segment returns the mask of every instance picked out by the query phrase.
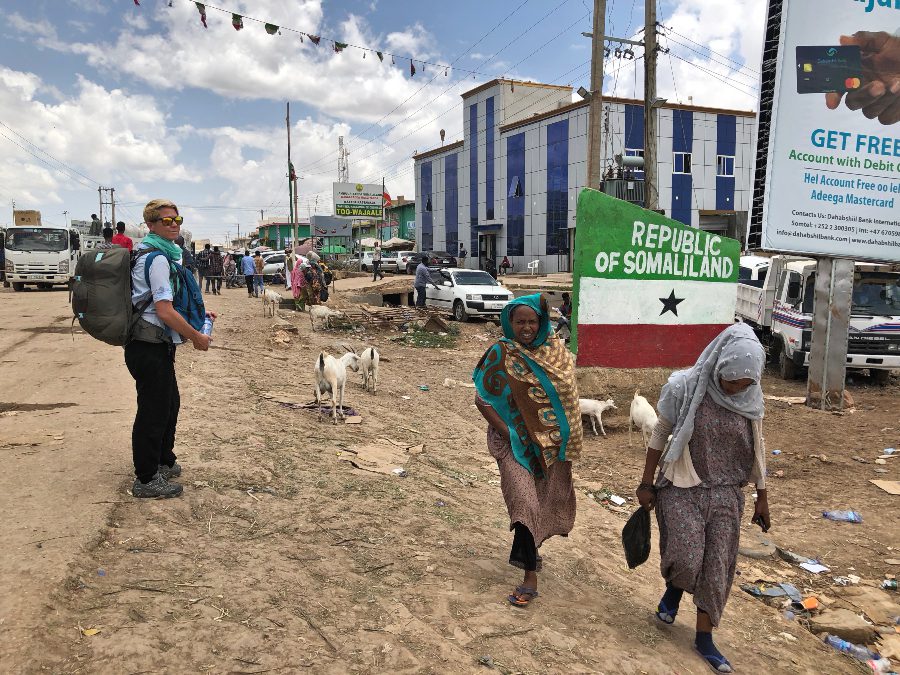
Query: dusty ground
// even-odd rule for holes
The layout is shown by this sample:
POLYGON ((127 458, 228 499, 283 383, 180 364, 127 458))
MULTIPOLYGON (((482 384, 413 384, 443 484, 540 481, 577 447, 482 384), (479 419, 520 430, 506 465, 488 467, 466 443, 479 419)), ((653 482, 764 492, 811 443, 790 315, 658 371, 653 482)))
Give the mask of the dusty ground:
MULTIPOLYGON (((504 598, 519 577, 505 562, 511 537, 494 466, 484 446, 484 424, 472 404, 472 389, 442 386, 446 377, 467 381, 474 363, 497 334, 493 324, 465 323, 456 349, 419 349, 397 345, 389 335, 311 333, 306 315, 283 315, 300 327, 288 345, 275 344, 260 305, 239 288, 209 302, 222 315, 215 328, 215 348, 205 355, 184 347, 177 356, 183 406, 176 450, 184 467, 182 499, 136 502, 126 492, 132 482, 129 441, 134 391, 119 350, 70 332, 65 293, 0 293, 0 348, 5 393, 0 398, 0 445, 6 470, 0 473, 0 541, 0 662, 5 672, 105 673, 422 672, 448 673, 488 671, 477 659, 487 656, 498 672, 708 673, 690 648, 694 613, 687 601, 675 627, 660 627, 650 613, 660 594, 657 553, 636 571, 627 570, 618 537, 626 516, 586 496, 606 490, 628 497, 639 477, 642 460, 638 441, 630 448, 624 411, 636 386, 652 399, 663 377, 660 372, 594 374, 584 381, 584 396, 613 395, 621 410, 603 419, 609 435, 596 440, 587 429, 585 457, 577 466, 579 514, 571 537, 546 543, 540 598, 526 610, 509 607, 504 598), (377 394, 365 393, 354 376, 345 397, 363 418, 361 425, 334 425, 276 401, 310 399, 312 362, 321 348, 340 353, 339 343, 376 345, 386 357, 377 394), (358 470, 345 461, 353 449, 381 438, 424 449, 405 463, 406 478, 358 470)), ((878 467, 873 458, 900 440, 898 385, 877 389, 860 382, 850 387, 859 409, 845 417, 772 403, 767 414, 768 445, 784 452, 770 459, 770 496, 774 541, 801 554, 819 557, 837 574, 855 573, 872 583, 897 570, 884 560, 899 557, 898 501, 867 482, 871 478, 899 479, 900 458, 878 467), (862 525, 834 524, 818 517, 827 508, 855 508, 865 515, 862 525)), ((813 635, 735 587, 717 641, 741 672, 858 673, 856 664, 829 651, 813 635)), ((743 574, 791 582, 839 604, 840 589, 785 562, 740 558, 743 574)), ((802 385, 766 379, 766 393, 802 395, 802 385)))

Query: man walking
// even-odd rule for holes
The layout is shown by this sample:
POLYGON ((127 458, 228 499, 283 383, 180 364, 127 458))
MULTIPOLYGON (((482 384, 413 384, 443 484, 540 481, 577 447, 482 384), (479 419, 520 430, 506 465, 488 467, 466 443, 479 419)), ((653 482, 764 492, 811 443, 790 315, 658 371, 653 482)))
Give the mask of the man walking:
MULTIPOLYGON (((143 218, 151 232, 138 246, 138 256, 131 273, 132 303, 145 308, 137 322, 131 341, 124 348, 126 365, 136 384, 137 410, 132 431, 132 448, 136 479, 133 484, 132 495, 138 498, 174 497, 182 493, 182 486, 169 480, 180 475, 182 470, 173 451, 180 403, 174 360, 177 345, 189 340, 197 350, 208 351, 210 337, 195 330, 173 305, 174 294, 171 273, 181 264, 181 249, 174 241, 179 235, 182 219, 174 202, 156 198, 144 207, 143 218), (146 262, 150 256, 144 252, 148 247, 163 253, 154 257, 146 271, 146 262)), ((215 320, 215 313, 206 314, 215 320)))
POLYGON ((210 292, 210 282, 212 285, 212 294, 221 295, 221 291, 222 277, 224 269, 224 262, 218 246, 215 246, 208 260, 209 264, 207 269, 206 284, 206 292, 210 292))
POLYGON ((431 273, 428 267, 429 257, 423 254, 419 263, 416 269, 414 286, 417 293, 416 298, 416 307, 424 308, 426 305, 426 286, 429 284, 438 289, 437 285, 432 280, 431 273))
POLYGON ((378 280, 379 275, 382 280, 384 276, 380 269, 382 262, 382 251, 380 242, 376 241, 375 248, 373 254, 373 282, 378 280))
POLYGON ((199 278, 199 284, 202 289, 204 278, 207 274, 209 266, 209 259, 211 255, 211 246, 208 242, 200 252, 196 256, 196 262, 199 278))
POLYGON ((130 252, 133 251, 133 240, 124 234, 126 227, 125 222, 119 221, 116 225, 117 233, 112 238, 112 243, 129 250, 130 252))
POLYGON ((244 254, 240 261, 241 265, 241 273, 244 275, 246 287, 248 292, 248 297, 253 297, 253 287, 254 283, 255 267, 253 259, 250 255, 249 250, 245 250, 244 254))

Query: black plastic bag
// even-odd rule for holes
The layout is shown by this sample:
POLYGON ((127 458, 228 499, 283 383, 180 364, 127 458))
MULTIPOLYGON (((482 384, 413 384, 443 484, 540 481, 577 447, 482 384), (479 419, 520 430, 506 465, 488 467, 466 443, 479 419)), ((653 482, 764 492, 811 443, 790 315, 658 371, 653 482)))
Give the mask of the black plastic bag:
POLYGON ((640 506, 631 516, 622 531, 622 542, 626 557, 627 564, 630 569, 636 568, 648 559, 651 548, 650 519, 649 511, 640 506))

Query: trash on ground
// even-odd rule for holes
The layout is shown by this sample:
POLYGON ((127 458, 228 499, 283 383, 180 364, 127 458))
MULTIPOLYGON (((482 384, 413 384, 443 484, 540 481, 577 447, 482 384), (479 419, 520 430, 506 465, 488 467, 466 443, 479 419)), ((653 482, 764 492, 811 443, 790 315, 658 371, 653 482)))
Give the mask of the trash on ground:
POLYGON ((394 474, 400 476, 406 475, 405 469, 400 468, 408 462, 412 456, 419 454, 423 451, 424 445, 411 446, 388 439, 378 438, 374 443, 351 447, 338 453, 338 459, 349 463, 356 469, 388 475, 394 474))
POLYGON ((816 562, 815 560, 795 553, 786 549, 776 547, 776 551, 781 558, 787 562, 798 565, 807 564, 816 562))
POLYGON ((362 417, 358 416, 349 416, 345 418, 345 424, 361 424, 362 422, 362 417))
POLYGON ((83 628, 81 631, 82 635, 87 636, 93 636, 98 634, 102 632, 101 629, 95 628, 83 628))
POLYGON ((892 495, 900 495, 900 481, 877 480, 871 479, 869 482, 886 492, 892 495))
POLYGON ((621 506, 625 504, 627 500, 614 494, 612 494, 608 497, 611 502, 617 506, 621 506))
POLYGON ((450 388, 458 386, 469 388, 475 388, 475 384, 471 382, 465 382, 450 378, 446 378, 443 382, 443 386, 450 388))
POLYGON ((391 472, 392 474, 397 476, 399 477, 403 477, 407 476, 407 473, 405 469, 401 467, 397 467, 399 468, 394 468, 391 472))
POLYGON ((824 642, 839 651, 861 661, 867 661, 879 658, 878 654, 871 651, 863 645, 857 645, 842 639, 838 636, 825 634, 824 638, 824 642))
POLYGON ((419 388, 420 391, 424 391, 425 392, 429 391, 429 389, 428 385, 420 385, 419 388))
POLYGON ((746 592, 757 597, 766 598, 776 598, 786 596, 798 604, 802 604, 803 599, 799 591, 794 585, 787 583, 773 584, 766 582, 740 584, 740 588, 746 592))
POLYGON ((885 448, 883 454, 888 456, 892 455, 897 452, 896 448, 890 447, 892 448, 885 448))
POLYGON ((819 599, 815 596, 809 596, 803 600, 801 604, 804 609, 809 610, 813 610, 818 609, 819 605, 819 599))
POLYGON ((898 581, 895 579, 886 579, 881 583, 881 588, 885 590, 898 590, 898 581))
POLYGON ((837 522, 862 523, 863 521, 862 515, 858 512, 845 510, 833 510, 829 511, 824 511, 822 514, 823 518, 837 522))
POLYGON ((101 577, 105 577, 106 575, 106 571, 103 569, 98 569, 97 574, 97 575, 101 577))
POLYGON ((772 450, 772 455, 773 455, 777 456, 782 454, 782 451, 778 449, 774 449, 776 450, 772 450))
POLYGON ((829 572, 830 568, 827 567, 818 562, 814 561, 812 562, 803 563, 799 565, 801 568, 814 574, 819 574, 823 572, 829 572))

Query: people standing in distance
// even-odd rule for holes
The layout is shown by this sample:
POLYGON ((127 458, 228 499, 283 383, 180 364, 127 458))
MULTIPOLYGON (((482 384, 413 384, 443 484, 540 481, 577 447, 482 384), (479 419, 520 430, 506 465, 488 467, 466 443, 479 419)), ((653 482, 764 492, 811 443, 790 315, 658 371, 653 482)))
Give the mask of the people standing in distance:
POLYGON ((196 277, 196 263, 194 255, 185 247, 185 241, 183 236, 179 235, 174 242, 181 248, 182 256, 182 265, 191 272, 192 275, 196 277))
MULTIPOLYGON (((174 306, 173 280, 182 261, 181 248, 174 241, 179 235, 182 220, 174 203, 163 199, 154 199, 145 206, 143 216, 150 231, 138 247, 137 256, 131 275, 133 304, 141 305, 150 300, 137 322, 131 341, 124 347, 125 363, 136 384, 137 410, 132 431, 132 451, 136 478, 132 487, 132 496, 142 498, 171 497, 181 495, 182 486, 169 480, 179 476, 182 469, 174 452, 175 436, 180 406, 180 398, 175 369, 176 346, 188 339, 198 351, 208 351, 210 338, 193 328, 174 306), (153 249, 163 252, 153 257, 148 271, 145 263, 152 256, 142 251, 153 249)), ((215 314, 210 312, 206 315, 215 320, 215 314)))
POLYGON ((291 282, 292 274, 295 262, 292 249, 289 245, 285 249, 285 264, 284 268, 285 286, 286 290, 292 290, 291 282))
POLYGON ((515 532, 508 563, 524 571, 524 580, 507 598, 513 606, 526 607, 538 594, 538 574, 543 564, 538 550, 545 540, 554 535, 566 536, 574 525, 576 505, 571 462, 579 458, 582 445, 582 427, 573 355, 552 332, 547 301, 542 295, 534 294, 511 301, 500 314, 504 337, 487 350, 473 373, 477 393, 475 404, 488 423, 487 445, 499 468, 502 493, 510 516, 510 530, 515 532))
POLYGON ((713 669, 726 674, 734 670, 713 642, 712 631, 720 623, 735 573, 744 501, 743 487, 750 481, 755 482, 757 497, 752 521, 766 533, 770 525, 765 478, 765 449, 761 423, 765 411, 761 383, 766 353, 750 326, 740 322, 725 329, 706 347, 692 368, 673 373, 662 390, 658 404, 659 420, 648 445, 644 471, 636 495, 641 505, 650 510, 655 507, 660 534, 661 571, 667 588, 656 610, 657 619, 668 624, 674 623, 684 591, 692 594, 697 610, 695 648, 713 669), (654 483, 654 474, 659 464, 660 469, 654 483))
POLYGON ((254 270, 253 287, 254 296, 258 298, 264 292, 264 282, 263 271, 265 264, 262 258, 260 251, 255 251, 253 259, 254 270))
POLYGON ((384 275, 381 271, 382 259, 382 251, 380 242, 376 240, 373 256, 373 282, 379 279, 384 279, 384 275))
POLYGON ((224 262, 219 247, 215 245, 208 259, 208 263, 206 279, 206 292, 210 292, 210 283, 212 286, 212 294, 221 295, 222 278, 224 270, 224 262))
MULTIPOLYGON (((211 255, 211 245, 208 243, 204 245, 204 249, 199 252, 196 256, 196 263, 198 271, 198 278, 200 286, 203 286, 204 277, 206 277, 209 266, 209 259, 211 255)), ((208 291, 208 283, 207 285, 207 293, 208 291)))
POLYGON ((426 306, 426 288, 429 284, 438 290, 438 286, 433 281, 431 277, 431 272, 428 266, 430 260, 428 256, 423 254, 416 268, 414 284, 416 295, 415 306, 423 308, 426 306))
POLYGON ((468 254, 463 244, 459 242, 459 253, 458 257, 459 261, 459 268, 465 268, 465 262, 468 254))
POLYGON ((101 250, 106 250, 121 247, 117 244, 113 243, 114 232, 112 228, 107 227, 102 230, 104 241, 96 246, 96 249, 101 250))
POLYGON ((253 257, 250 254, 249 250, 245 250, 244 254, 240 261, 241 267, 241 272, 244 276, 248 297, 253 297, 255 266, 253 257))
POLYGON ((112 243, 117 245, 130 251, 133 251, 134 244, 132 239, 124 234, 126 228, 126 224, 120 220, 116 225, 116 233, 112 238, 112 243))
POLYGON ((229 252, 224 258, 223 267, 223 276, 224 274, 226 288, 233 288, 235 285, 237 266, 233 255, 229 252))

